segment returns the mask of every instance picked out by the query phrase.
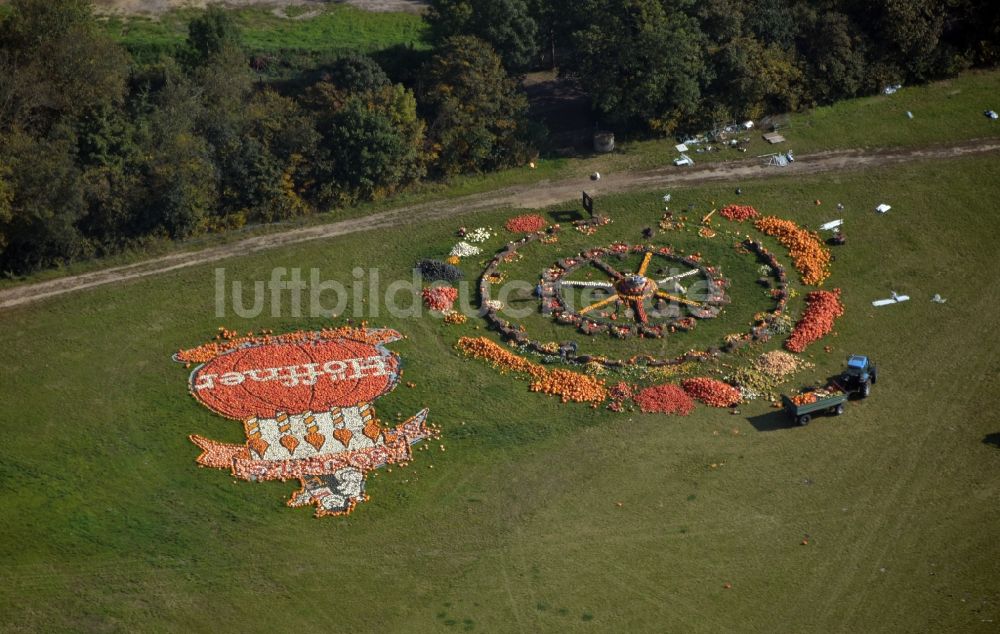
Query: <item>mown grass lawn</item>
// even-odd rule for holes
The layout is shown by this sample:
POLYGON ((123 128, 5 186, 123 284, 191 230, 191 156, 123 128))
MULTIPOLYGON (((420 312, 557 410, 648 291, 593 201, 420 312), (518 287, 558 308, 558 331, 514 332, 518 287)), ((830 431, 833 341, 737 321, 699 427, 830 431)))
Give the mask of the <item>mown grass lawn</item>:
MULTIPOLYGON (((333 4, 305 13, 290 9, 281 16, 267 8, 257 7, 234 9, 230 12, 239 28, 241 43, 254 53, 297 52, 320 53, 343 51, 374 51, 398 45, 426 46, 423 42, 424 25, 420 16, 412 13, 372 12, 341 4, 333 4)), ((112 38, 135 51, 164 50, 183 44, 187 37, 189 21, 202 11, 194 9, 177 9, 154 18, 139 16, 107 16, 100 20, 112 38)))
MULTIPOLYGON (((187 370, 169 360, 173 351, 209 338, 220 324, 242 330, 310 328, 327 320, 281 316, 246 320, 215 317, 212 265, 73 295, 0 314, 0 432, 3 436, 0 486, 0 627, 5 630, 422 631, 991 631, 1000 617, 996 552, 1000 501, 1000 423, 991 411, 1000 383, 996 346, 1000 226, 993 208, 1000 168, 993 156, 745 186, 741 202, 812 226, 835 215, 834 203, 844 202, 848 244, 838 250, 829 287, 843 287, 847 312, 833 336, 809 349, 818 368, 800 381, 834 372, 849 352, 869 353, 881 363, 881 379, 868 402, 852 402, 842 419, 820 418, 807 428, 789 428, 764 402, 743 406, 740 416, 701 407, 689 418, 609 413, 527 392, 527 385, 458 355, 452 345, 461 334, 487 334, 475 322, 453 328, 433 319, 372 318, 373 323, 399 328, 410 338, 394 345, 415 388, 400 387, 375 405, 385 419, 429 405, 448 451, 419 451, 411 466, 369 477, 370 500, 348 518, 312 519, 310 511, 284 508, 295 483, 236 483, 225 472, 197 469, 190 432, 230 442, 243 439, 239 425, 212 415, 186 395, 187 370), (912 295, 911 302, 876 310, 869 303, 893 290, 912 295), (894 206, 884 217, 870 211, 881 200, 894 206), (943 306, 928 301, 933 292, 949 298, 943 306)), ((498 212, 302 245, 224 262, 229 279, 267 279, 273 267, 320 267, 324 277, 350 281, 353 267, 379 267, 384 280, 407 274, 415 259, 447 252, 458 224, 499 226, 511 212, 498 212)), ((633 236, 659 217, 661 191, 602 198, 616 236, 633 236)), ((674 191, 675 206, 729 201, 731 186, 674 191)))

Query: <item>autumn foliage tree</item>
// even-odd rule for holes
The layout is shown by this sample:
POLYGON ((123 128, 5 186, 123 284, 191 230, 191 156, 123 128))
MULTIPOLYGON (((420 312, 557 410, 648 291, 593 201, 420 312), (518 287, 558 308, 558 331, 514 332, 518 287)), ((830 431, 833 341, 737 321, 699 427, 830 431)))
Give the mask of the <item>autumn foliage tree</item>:
POLYGON ((588 88, 594 106, 605 119, 620 124, 636 123, 667 132, 674 130, 696 114, 702 102, 704 90, 711 76, 706 53, 706 40, 695 19, 682 12, 671 10, 662 0, 587 0, 585 11, 594 19, 587 27, 574 34, 575 52, 567 61, 566 69, 580 78, 588 88))
POLYGON ((336 57, 285 52, 265 56, 249 50, 232 13, 219 6, 192 13, 186 40, 174 47, 125 50, 92 15, 90 0, 9 0, 0 14, 0 275, 17 275, 79 259, 145 247, 150 242, 282 219, 396 193, 422 178, 492 170, 520 164, 537 151, 540 124, 530 121, 521 74, 545 65, 586 92, 599 123, 637 136, 702 131, 720 124, 876 92, 892 82, 914 83, 949 76, 968 66, 1000 64, 1000 4, 989 0, 697 0, 431 0, 427 14, 429 50, 400 47, 336 57))
POLYGON ((526 121, 527 99, 505 70, 500 59, 486 42, 468 35, 447 39, 425 69, 425 90, 422 96, 429 113, 428 134, 437 171, 446 175, 495 169, 523 162, 531 149, 526 142, 527 128, 526 121))
POLYGON ((440 46, 450 38, 465 35, 472 35, 488 43, 500 57, 508 71, 517 72, 528 69, 537 58, 539 46, 537 24, 525 0, 431 0, 426 17, 432 42, 440 46))

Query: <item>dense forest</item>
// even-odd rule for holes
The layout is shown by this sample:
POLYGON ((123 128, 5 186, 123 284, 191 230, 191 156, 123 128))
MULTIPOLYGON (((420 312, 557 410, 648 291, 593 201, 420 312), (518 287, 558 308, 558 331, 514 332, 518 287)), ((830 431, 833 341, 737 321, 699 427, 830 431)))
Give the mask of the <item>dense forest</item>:
POLYGON ((151 240, 177 239, 252 223, 265 223, 386 196, 417 181, 520 164, 544 146, 544 130, 528 119, 528 103, 518 79, 528 70, 552 67, 588 92, 596 117, 633 134, 666 135, 872 93, 891 83, 917 83, 1000 62, 1000 3, 984 0, 432 0, 426 18, 430 50, 390 49, 373 56, 351 55, 296 69, 292 77, 273 78, 241 43, 238 30, 225 10, 212 8, 191 20, 186 44, 155 59, 134 55, 106 37, 86 0, 14 0, 0 23, 0 274, 12 275, 141 246, 151 240))

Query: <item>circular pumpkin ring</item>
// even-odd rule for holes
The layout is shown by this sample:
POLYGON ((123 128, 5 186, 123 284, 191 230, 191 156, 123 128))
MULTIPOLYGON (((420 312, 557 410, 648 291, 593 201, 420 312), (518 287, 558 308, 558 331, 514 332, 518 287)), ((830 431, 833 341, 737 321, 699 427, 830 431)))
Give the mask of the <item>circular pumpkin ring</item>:
MULTIPOLYGON (((758 261, 769 266, 774 279, 771 285, 775 307, 757 320, 751 330, 737 339, 727 340, 722 347, 711 347, 705 350, 691 350, 677 357, 665 358, 646 354, 636 355, 626 359, 614 359, 603 356, 582 354, 572 350, 559 350, 560 357, 567 363, 588 363, 595 362, 610 368, 644 363, 651 367, 674 365, 690 361, 706 361, 756 341, 768 338, 770 326, 784 314, 789 296, 787 275, 784 268, 773 254, 759 242, 748 237, 736 247, 755 255, 758 261)), ((478 299, 484 310, 483 317, 491 328, 499 332, 502 338, 512 344, 525 347, 541 355, 552 355, 551 345, 530 338, 524 330, 502 318, 499 314, 499 308, 491 300, 492 280, 497 274, 500 266, 519 257, 519 250, 524 246, 540 239, 544 234, 539 231, 512 242, 495 254, 480 275, 478 287, 478 299)), ((562 313, 553 315, 559 322, 580 326, 594 321, 587 319, 578 322, 570 316, 559 317, 562 313)), ((641 252, 651 249, 659 253, 663 248, 623 245, 627 249, 637 249, 641 252)), ((679 261, 698 266, 702 265, 688 256, 679 261)), ((593 334, 588 326, 580 330, 586 334, 593 334)), ((600 219, 594 219, 594 228, 601 225, 600 219)), ((542 301, 546 300, 543 276, 542 301)))

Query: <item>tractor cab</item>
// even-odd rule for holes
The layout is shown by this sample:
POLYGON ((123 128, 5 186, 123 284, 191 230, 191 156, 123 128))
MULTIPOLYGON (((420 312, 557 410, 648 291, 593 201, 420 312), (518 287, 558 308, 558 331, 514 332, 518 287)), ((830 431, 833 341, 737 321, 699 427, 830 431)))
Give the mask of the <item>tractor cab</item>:
POLYGON ((870 392, 871 385, 877 381, 877 366, 865 355, 851 355, 847 361, 847 365, 840 378, 841 388, 850 393, 860 393, 862 397, 867 397, 870 392))

